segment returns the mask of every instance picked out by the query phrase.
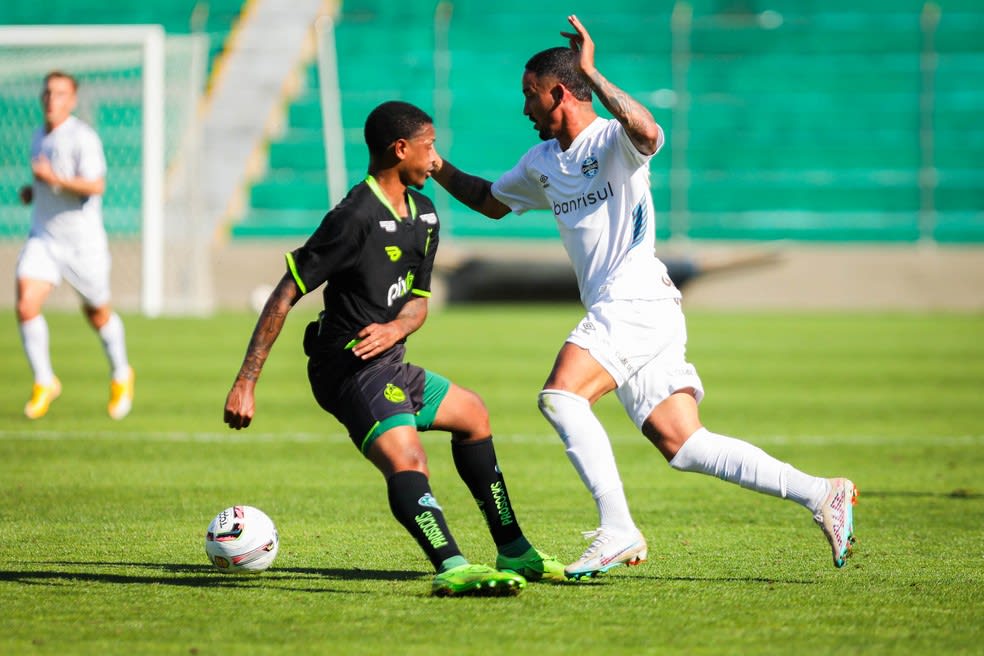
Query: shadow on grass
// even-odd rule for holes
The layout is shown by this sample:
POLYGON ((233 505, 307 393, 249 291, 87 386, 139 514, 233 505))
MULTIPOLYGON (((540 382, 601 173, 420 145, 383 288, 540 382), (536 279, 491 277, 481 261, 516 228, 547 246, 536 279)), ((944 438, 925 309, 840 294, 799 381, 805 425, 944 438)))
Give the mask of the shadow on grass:
POLYGON ((980 499, 984 498, 984 493, 979 492, 963 488, 958 488, 948 492, 942 492, 899 490, 892 490, 884 491, 863 489, 861 493, 862 499, 871 497, 882 498, 929 498, 952 499, 962 500, 969 499, 980 499))
POLYGON ((739 576, 727 577, 676 576, 655 575, 647 576, 638 577, 655 581, 664 582, 720 583, 729 583, 750 584, 759 583, 769 585, 816 585, 818 581, 812 580, 806 580, 788 579, 769 577, 743 577, 739 576))
POLYGON ((356 593, 355 591, 332 588, 298 587, 292 584, 326 579, 338 581, 401 581, 418 579, 425 576, 425 572, 392 570, 373 570, 326 568, 273 568, 262 573, 228 574, 206 565, 117 562, 59 562, 34 562, 43 569, 35 570, 0 570, 0 583, 12 582, 30 585, 57 585, 64 582, 87 582, 132 585, 165 585, 210 588, 274 588, 295 592, 337 592, 356 593), (133 573, 94 571, 101 569, 132 569, 138 571, 133 573), (73 569, 87 569, 91 571, 70 571, 73 569))

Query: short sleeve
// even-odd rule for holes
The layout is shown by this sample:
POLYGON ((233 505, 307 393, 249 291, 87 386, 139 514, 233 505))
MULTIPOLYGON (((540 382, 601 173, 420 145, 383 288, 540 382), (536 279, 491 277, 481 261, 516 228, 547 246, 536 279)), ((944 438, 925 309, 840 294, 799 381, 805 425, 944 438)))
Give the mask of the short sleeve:
MULTIPOLYGON (((411 291, 415 296, 430 297, 431 293, 431 282, 434 265, 439 239, 439 225, 436 221, 436 212, 430 215, 435 217, 435 222, 432 228, 428 223, 428 232, 425 243, 424 257, 415 275, 411 291)), ((421 219, 427 215, 422 214, 421 219)))
POLYGON ((326 214, 319 226, 303 246, 286 254, 287 267, 302 293, 306 294, 330 279, 333 274, 351 267, 355 265, 361 252, 366 235, 360 226, 365 224, 356 220, 353 215, 339 212, 337 207, 326 214))
POLYGON ((78 156, 76 167, 78 177, 88 180, 97 180, 105 177, 107 168, 102 143, 96 132, 89 128, 79 131, 78 144, 78 156))
POLYGON ((663 131, 661 126, 659 126, 659 136, 656 150, 652 155, 648 155, 641 153, 629 137, 623 125, 616 120, 612 120, 608 128, 615 131, 615 135, 610 135, 609 138, 614 138, 619 147, 619 151, 624 160, 631 166, 640 166, 649 162, 652 157, 662 149, 665 139, 663 131))
POLYGON ((540 209, 549 209, 551 206, 543 189, 542 183, 531 176, 529 164, 535 150, 529 150, 512 169, 506 172, 497 180, 493 184, 491 190, 493 196, 498 200, 509 207, 514 213, 521 214, 527 210, 540 209))

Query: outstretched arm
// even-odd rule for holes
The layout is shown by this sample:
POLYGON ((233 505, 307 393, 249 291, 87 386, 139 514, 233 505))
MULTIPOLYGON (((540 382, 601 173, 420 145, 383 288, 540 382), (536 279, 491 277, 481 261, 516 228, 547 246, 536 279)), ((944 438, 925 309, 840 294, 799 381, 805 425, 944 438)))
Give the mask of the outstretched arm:
POLYGON ((291 308, 302 295, 291 273, 286 273, 269 297, 258 319, 247 349, 243 362, 226 400, 224 415, 224 422, 237 430, 248 427, 255 412, 255 404, 254 393, 257 380, 273 345, 280 333, 291 308))
POLYGON ((642 105, 625 92, 608 81, 596 68, 594 60, 595 46, 588 32, 575 15, 570 15, 567 19, 574 29, 575 33, 561 32, 561 35, 569 40, 571 49, 580 53, 580 68, 587 81, 602 103, 617 121, 622 124, 631 141, 642 154, 651 155, 657 151, 662 141, 662 131, 650 112, 642 105))
POLYGON ((491 192, 492 182, 485 179, 462 172, 447 161, 442 159, 438 168, 433 171, 432 177, 453 196, 468 207, 492 219, 499 219, 510 212, 510 208, 495 198, 491 192))

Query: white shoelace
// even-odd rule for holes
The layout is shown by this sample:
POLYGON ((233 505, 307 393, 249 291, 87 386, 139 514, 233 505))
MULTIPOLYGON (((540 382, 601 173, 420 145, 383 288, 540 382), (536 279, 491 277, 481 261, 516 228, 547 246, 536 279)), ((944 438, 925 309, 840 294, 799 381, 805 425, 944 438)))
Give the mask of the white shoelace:
POLYGON ((584 555, 592 554, 601 548, 612 539, 610 534, 600 528, 581 532, 584 539, 592 541, 584 555))

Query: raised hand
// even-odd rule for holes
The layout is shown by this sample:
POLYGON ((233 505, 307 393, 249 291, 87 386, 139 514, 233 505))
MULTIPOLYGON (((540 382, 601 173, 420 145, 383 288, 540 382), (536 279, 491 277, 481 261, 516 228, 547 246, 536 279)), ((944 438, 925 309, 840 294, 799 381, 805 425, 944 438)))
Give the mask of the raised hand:
POLYGON ((587 30, 575 15, 571 15, 566 18, 576 32, 561 32, 561 35, 569 40, 570 48, 580 54, 580 68, 585 74, 589 74, 595 70, 595 65, 594 61, 595 53, 595 45, 587 30))

